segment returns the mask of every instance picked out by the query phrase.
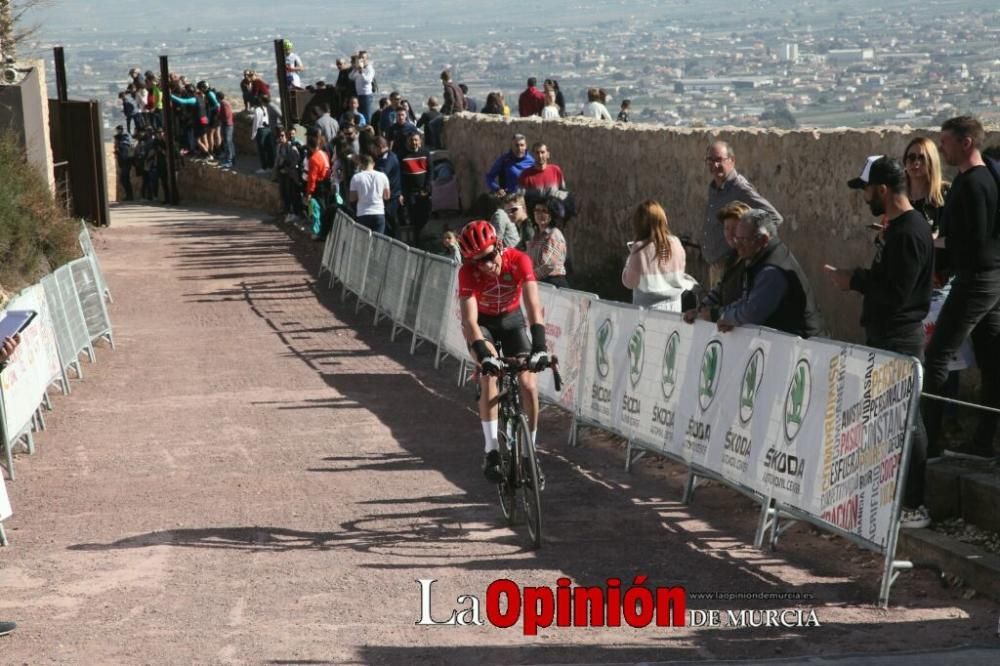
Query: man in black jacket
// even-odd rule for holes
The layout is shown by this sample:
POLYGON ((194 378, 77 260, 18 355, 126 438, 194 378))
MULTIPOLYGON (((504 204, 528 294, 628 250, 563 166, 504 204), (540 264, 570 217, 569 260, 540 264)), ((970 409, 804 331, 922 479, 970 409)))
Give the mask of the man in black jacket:
MULTIPOLYGON (((949 228, 946 246, 950 264, 955 268, 955 275, 947 298, 939 314, 935 330, 926 352, 924 393, 939 395, 947 377, 951 359, 967 338, 971 336, 977 364, 980 368, 982 380, 982 405, 1000 410, 1000 200, 1000 177, 983 159, 979 149, 985 138, 983 127, 975 118, 963 116, 947 120, 942 126, 939 148, 944 161, 958 169, 945 203, 942 222, 949 228)), ((989 459, 995 456, 993 444, 998 421, 997 415, 982 413, 973 440, 968 447, 958 452, 966 457, 989 459)), ((929 399, 925 411, 931 456, 941 449, 937 439, 941 418, 941 403, 929 399)))
POLYGON ((825 327, 809 282, 803 270, 788 248, 777 236, 777 218, 768 211, 752 209, 743 215, 735 233, 736 249, 745 266, 740 299, 721 309, 717 325, 719 330, 725 332, 741 325, 757 325, 772 328, 805 338, 825 334, 825 327))
MULTIPOLYGON (((923 359, 924 336, 923 323, 929 310, 933 284, 933 241, 930 225, 921 213, 913 209, 908 199, 904 167, 897 160, 883 156, 868 157, 860 176, 847 182, 851 189, 861 189, 872 214, 887 219, 884 235, 870 268, 839 269, 829 265, 824 266, 833 283, 842 291, 855 290, 864 295, 861 322, 866 332, 866 345, 923 359)), ((927 453, 927 437, 919 413, 914 420, 917 428, 912 440, 903 501, 902 528, 924 528, 931 523, 924 505, 924 481, 927 453)))

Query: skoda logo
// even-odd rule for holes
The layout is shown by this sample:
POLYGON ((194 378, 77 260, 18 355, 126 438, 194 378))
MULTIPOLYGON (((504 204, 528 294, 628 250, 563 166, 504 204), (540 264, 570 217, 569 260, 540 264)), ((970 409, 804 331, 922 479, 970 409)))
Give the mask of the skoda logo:
POLYGON ((610 365, 608 355, 608 350, 613 334, 613 325, 611 319, 606 319, 598 328, 596 332, 596 340, 597 344, 596 353, 596 364, 599 376, 603 378, 607 378, 610 369, 610 365))
POLYGON ((701 373, 699 383, 699 403, 703 411, 707 410, 714 400, 718 388, 722 365, 723 351, 721 342, 714 340, 706 345, 701 364, 701 373))
POLYGON ((786 396, 784 411, 784 428, 787 441, 792 442, 799 432, 806 416, 811 398, 811 369, 807 360, 803 358, 796 363, 786 396))
POLYGON ((637 385, 642 375, 644 356, 644 327, 640 324, 634 331, 629 340, 628 347, 629 369, 630 381, 634 389, 637 385))
POLYGON ((756 396, 762 382, 765 357, 763 349, 757 348, 753 353, 748 361, 743 374, 739 399, 739 416, 741 424, 746 425, 752 420, 756 396))
POLYGON ((680 337, 678 332, 674 331, 667 340, 663 358, 661 381, 661 388, 664 398, 670 400, 676 386, 676 374, 677 354, 680 341, 680 337))

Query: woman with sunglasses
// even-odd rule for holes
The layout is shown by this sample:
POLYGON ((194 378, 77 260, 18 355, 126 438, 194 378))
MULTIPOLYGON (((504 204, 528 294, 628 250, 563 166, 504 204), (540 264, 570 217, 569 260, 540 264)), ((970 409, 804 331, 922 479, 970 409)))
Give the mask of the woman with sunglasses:
POLYGON ((463 335, 481 368, 479 410, 485 443, 483 474, 493 483, 500 482, 499 423, 496 398, 499 389, 496 377, 504 370, 494 343, 499 342, 505 357, 523 356, 528 358, 528 372, 521 373, 519 380, 523 403, 533 442, 536 436, 538 419, 538 392, 536 380, 531 373, 544 370, 549 364, 543 316, 536 279, 531 260, 525 253, 513 248, 505 248, 489 221, 479 220, 468 223, 462 230, 458 240, 464 264, 459 269, 459 295, 463 335), (529 341, 521 308, 523 294, 531 337, 529 341))
POLYGON ((527 251, 532 260, 537 280, 562 288, 569 288, 565 264, 567 252, 567 242, 558 227, 564 216, 562 202, 552 196, 534 203, 533 218, 537 231, 531 240, 527 242, 527 251))
POLYGON ((940 227, 944 203, 950 184, 942 179, 941 161, 934 142, 924 137, 916 137, 908 144, 904 153, 904 161, 907 183, 907 192, 911 205, 928 219, 936 235, 944 235, 940 227))

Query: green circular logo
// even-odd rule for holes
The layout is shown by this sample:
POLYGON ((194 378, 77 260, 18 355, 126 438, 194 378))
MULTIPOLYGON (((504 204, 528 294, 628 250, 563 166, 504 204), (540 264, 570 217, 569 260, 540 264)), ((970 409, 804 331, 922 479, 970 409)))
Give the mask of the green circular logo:
POLYGON ((807 359, 802 358, 796 363, 786 395, 784 411, 784 431, 788 442, 793 441, 800 431, 808 410, 811 398, 811 368, 807 359))
POLYGON ((661 377, 661 388, 664 398, 668 400, 671 398, 676 387, 676 382, 677 374, 676 370, 677 360, 677 354, 680 342, 680 334, 675 330, 668 338, 664 352, 661 377))

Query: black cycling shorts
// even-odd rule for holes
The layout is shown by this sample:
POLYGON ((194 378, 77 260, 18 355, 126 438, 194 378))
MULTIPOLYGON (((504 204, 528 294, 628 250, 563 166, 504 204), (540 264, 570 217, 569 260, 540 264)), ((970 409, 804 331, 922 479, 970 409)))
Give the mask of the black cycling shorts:
POLYGON ((486 340, 498 348, 499 355, 511 357, 531 354, 531 343, 527 334, 525 321, 521 310, 517 309, 511 312, 500 315, 488 315, 480 314, 477 322, 486 340))

